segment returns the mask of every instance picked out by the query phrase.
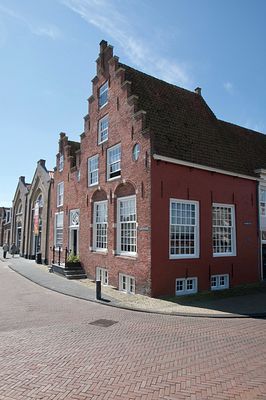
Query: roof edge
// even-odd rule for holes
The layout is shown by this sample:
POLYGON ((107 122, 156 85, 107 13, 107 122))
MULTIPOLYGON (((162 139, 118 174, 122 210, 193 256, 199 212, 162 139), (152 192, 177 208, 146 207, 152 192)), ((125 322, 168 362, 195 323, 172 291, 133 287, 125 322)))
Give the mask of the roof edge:
POLYGON ((181 160, 163 156, 157 154, 153 154, 153 159, 158 160, 170 163, 177 164, 181 165, 195 168, 218 173, 230 176, 257 181, 261 181, 262 180, 258 177, 251 176, 232 172, 233 171, 228 171, 212 167, 205 166, 200 164, 196 164, 194 163, 181 160))

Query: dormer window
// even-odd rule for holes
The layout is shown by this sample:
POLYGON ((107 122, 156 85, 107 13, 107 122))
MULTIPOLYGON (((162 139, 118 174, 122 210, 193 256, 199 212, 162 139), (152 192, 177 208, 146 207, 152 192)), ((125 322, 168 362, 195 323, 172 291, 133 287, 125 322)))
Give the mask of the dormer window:
POLYGON ((101 108, 105 106, 108 102, 108 81, 107 81, 100 87, 99 92, 99 108, 101 108))
POLYGON ((63 171, 64 165, 64 155, 62 154, 60 154, 59 161, 59 169, 58 167, 59 171, 59 172, 63 171))
POLYGON ((98 131, 98 144, 100 144, 108 140, 108 132, 109 118, 107 114, 106 116, 99 120, 98 131))

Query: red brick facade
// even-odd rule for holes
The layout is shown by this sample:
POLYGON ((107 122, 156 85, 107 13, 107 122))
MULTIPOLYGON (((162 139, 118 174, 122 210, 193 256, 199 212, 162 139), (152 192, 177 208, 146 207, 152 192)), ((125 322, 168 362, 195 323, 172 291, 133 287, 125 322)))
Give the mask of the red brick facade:
MULTIPOLYGON (((212 275, 227 275, 229 280, 228 287, 259 280, 259 258, 257 181, 255 177, 240 177, 239 164, 230 161, 229 154, 219 160, 220 148, 224 140, 221 138, 216 151, 218 158, 206 153, 206 166, 213 159, 221 171, 213 172, 207 168, 179 165, 177 160, 173 162, 155 161, 154 156, 158 151, 161 140, 165 152, 180 151, 181 141, 172 142, 170 121, 164 121, 161 113, 158 122, 162 127, 156 139, 154 133, 157 120, 157 110, 147 102, 141 102, 141 87, 135 82, 135 87, 126 75, 131 73, 132 79, 139 72, 131 69, 126 70, 113 55, 112 47, 103 41, 100 45, 100 55, 97 61, 97 76, 93 79, 92 95, 89 99, 89 112, 85 119, 85 127, 80 143, 69 141, 65 134, 60 134, 59 149, 50 199, 50 262, 53 257, 52 248, 55 243, 55 214, 63 211, 63 240, 60 246, 70 249, 75 241, 82 265, 89 278, 95 279, 97 266, 108 271, 108 284, 116 287, 120 286, 119 273, 135 278, 136 292, 156 296, 176 293, 176 279, 193 277, 197 278, 197 290, 210 290, 212 275), (195 201, 198 205, 199 213, 199 251, 197 257, 174 259, 169 258, 169 243, 170 199, 195 201), (235 213, 236 253, 232 255, 213 256, 212 221, 212 203, 232 205, 235 213), (137 229, 137 253, 126 257, 118 252, 117 233, 117 206, 119 199, 134 195, 136 199, 137 229), (107 201, 107 251, 95 251, 93 237, 95 230, 93 213, 95 202, 107 201), (121 144, 121 175, 111 179, 107 177, 108 150, 117 144, 121 144), (89 185, 88 160, 94 156, 98 156, 98 182, 94 185, 89 185), (108 115, 109 119, 108 139, 99 145, 99 120, 108 115), (108 80, 108 103, 102 107, 99 106, 99 91, 108 80), (77 239, 72 237, 70 222, 71 210, 79 210, 79 222, 74 228, 77 239), (57 207, 57 190, 59 182, 64 182, 63 205, 57 207), (138 159, 134 162, 132 154, 135 143, 141 145, 138 159), (235 168, 236 173, 227 174, 222 172, 223 161, 230 168, 235 168), (59 167, 60 157, 64 159, 63 169, 59 167), (168 137, 163 135, 164 125, 168 130, 168 137), (151 115, 155 116, 151 124, 151 115)), ((201 128, 204 133, 204 123, 211 132, 212 124, 220 129, 220 123, 207 107, 204 101, 191 92, 184 91, 184 103, 180 102, 181 106, 193 109, 195 122, 202 111, 201 128)), ((184 145, 184 151, 191 157, 196 157, 193 149, 184 145)), ((182 118, 188 118, 188 122, 181 121, 185 128, 189 129, 189 115, 183 112, 182 118)), ((160 90, 163 97, 164 85, 163 81, 158 81, 160 90)), ((145 91, 149 95, 150 84, 146 85, 145 91)), ((212 146, 216 146, 216 139, 212 136, 212 146)), ((176 88, 169 84, 174 94, 176 88)), ((182 98, 183 90, 179 89, 182 98)), ((144 81, 148 77, 143 74, 144 81)))
POLYGON ((54 185, 51 191, 51 220, 50 242, 54 244, 54 214, 58 211, 64 210, 64 236, 63 247, 69 247, 68 227, 70 210, 80 209, 79 244, 79 253, 82 264, 89 277, 96 278, 96 267, 102 267, 108 270, 109 284, 118 287, 119 272, 136 278, 136 292, 150 294, 151 249, 150 245, 151 235, 150 207, 151 201, 150 170, 150 142, 149 137, 144 130, 144 119, 142 113, 135 114, 135 99, 130 97, 130 84, 125 81, 123 71, 118 68, 117 58, 112 57, 112 48, 108 46, 103 50, 102 57, 98 62, 98 76, 93 79, 93 95, 89 100, 89 116, 85 117, 85 131, 81 138, 80 151, 78 151, 78 166, 73 168, 73 159, 68 157, 70 147, 67 137, 61 136, 60 147, 65 159, 63 172, 59 172, 57 167, 54 176, 54 185), (136 195, 137 229, 137 256, 127 257, 116 254, 116 213, 117 199, 129 195, 136 195), (93 201, 108 200, 108 231, 107 235, 108 245, 108 251, 100 253, 92 250, 92 215, 93 201), (121 142, 121 177, 108 181, 106 177, 107 149, 121 142), (88 158, 99 154, 99 184, 88 188, 88 158), (98 146, 98 120, 109 114, 109 128, 108 141, 98 146), (109 84, 108 104, 99 110, 98 102, 98 90, 108 77, 109 84), (63 207, 56 208, 56 190, 58 183, 64 181, 64 202, 63 207), (132 154, 133 147, 136 143, 140 144, 140 154, 137 161, 133 161, 132 154), (80 182, 77 178, 76 169, 80 169, 80 182))
POLYGON ((198 291, 210 290, 210 275, 229 274, 229 286, 232 286, 259 281, 259 238, 257 224, 258 219, 257 204, 257 181, 249 180, 195 168, 158 161, 153 161, 152 166, 152 290, 153 296, 175 293, 175 278, 198 277, 198 291), (170 198, 199 201, 199 257, 192 259, 169 259, 169 218, 170 198), (213 256, 212 239, 212 203, 218 203, 230 205, 234 205, 235 209, 236 231, 236 256, 213 256))

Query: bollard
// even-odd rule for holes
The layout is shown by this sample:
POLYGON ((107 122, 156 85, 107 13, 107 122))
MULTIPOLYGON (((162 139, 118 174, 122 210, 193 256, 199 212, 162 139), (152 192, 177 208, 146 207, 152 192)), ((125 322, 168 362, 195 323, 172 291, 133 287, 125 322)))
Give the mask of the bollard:
POLYGON ((101 300, 101 282, 100 280, 96 280, 96 298, 97 300, 101 300))

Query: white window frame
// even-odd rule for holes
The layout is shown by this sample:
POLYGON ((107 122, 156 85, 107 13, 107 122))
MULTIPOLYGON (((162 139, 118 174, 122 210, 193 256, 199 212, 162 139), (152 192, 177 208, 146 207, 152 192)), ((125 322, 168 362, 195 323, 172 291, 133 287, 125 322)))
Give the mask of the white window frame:
POLYGON ((63 206, 64 200, 64 182, 61 182, 57 184, 57 207, 63 206))
POLYGON ((54 226, 54 245, 56 249, 59 249, 59 247, 63 248, 63 244, 64 228, 64 211, 55 213, 54 226), (60 214, 62 217, 62 227, 60 226, 61 231, 62 229, 62 245, 60 246, 58 246, 57 235, 58 226, 57 223, 57 219, 60 214))
POLYGON ((135 277, 131 276, 121 273, 119 273, 119 290, 125 293, 131 294, 135 294, 135 289, 136 285, 135 281, 135 277))
POLYGON ((186 295, 193 294, 198 292, 198 278, 196 277, 188 277, 186 278, 177 278, 175 282, 175 294, 179 296, 180 295, 186 295), (181 290, 177 290, 177 283, 182 283, 183 289, 181 290), (193 286, 192 288, 188 287, 192 280, 193 284, 193 286))
POLYGON ((106 268, 100 267, 96 267, 96 279, 97 281, 101 281, 101 284, 104 286, 108 286, 108 270, 106 268))
POLYGON ((262 186, 260 188, 260 215, 263 219, 264 218, 266 217, 266 187, 262 186))
POLYGON ((93 250, 97 252, 107 252, 108 248, 108 202, 109 201, 105 200, 104 201, 94 202, 93 205, 93 250), (104 226, 106 234, 105 233, 106 241, 106 247, 97 247, 97 236, 98 228, 97 230, 98 225, 104 226), (106 207, 106 221, 102 221, 98 222, 96 220, 96 214, 97 206, 102 206, 102 205, 106 207))
POLYGON ((211 275, 211 289, 212 291, 219 290, 228 289, 229 287, 229 274, 221 274, 217 275, 211 275), (214 286, 213 282, 215 279, 216 283, 214 286), (221 283, 222 280, 224 280, 224 284, 221 283))
MULTIPOLYGON (((232 224, 230 228, 231 228, 231 247, 232 251, 228 252, 215 252, 214 249, 214 245, 212 246, 213 248, 213 257, 223 257, 236 256, 236 233, 235 212, 235 205, 231 204, 217 203, 213 203, 212 206, 212 213, 213 209, 218 207, 225 208, 231 210, 231 218, 232 224)), ((214 228, 213 213, 212 215, 212 242, 214 239, 214 228)), ((227 228, 225 227, 223 226, 223 228, 227 228)))
POLYGON ((108 88, 109 90, 108 79, 104 84, 100 86, 99 91, 99 109, 102 109, 108 102, 108 88), (103 96, 104 96, 107 91, 107 95, 105 103, 101 104, 101 100, 103 96))
POLYGON ((109 116, 108 114, 106 115, 98 121, 98 143, 99 145, 107 141, 108 141, 109 127, 109 116), (103 124, 105 124, 106 122, 107 120, 107 125, 103 128, 103 124))
POLYGON ((60 154, 59 159, 59 166, 58 168, 59 172, 62 172, 64 168, 64 155, 62 154, 60 154))
POLYGON ((169 259, 182 259, 195 258, 199 258, 199 245, 200 241, 199 232, 199 203, 198 201, 194 201, 181 199, 176 199, 172 198, 170 199, 169 218, 169 259), (171 229, 172 225, 175 226, 193 227, 194 226, 194 253, 188 254, 172 254, 171 251, 171 229), (195 207, 195 224, 193 225, 177 224, 172 224, 172 217, 171 212, 173 203, 183 204, 188 205, 194 205, 195 207))
MULTIPOLYGON (((132 195, 132 196, 117 198, 117 255, 122 255, 126 256, 135 257, 137 256, 137 225, 138 227, 137 220, 137 210, 136 195, 132 195), (126 251, 122 250, 122 246, 121 239, 122 232, 121 225, 124 224, 133 224, 131 223, 135 224, 135 229, 133 229, 134 232, 135 230, 135 244, 129 244, 135 247, 135 251, 126 251), (121 214, 120 211, 120 204, 124 202, 124 203, 132 200, 134 199, 135 205, 135 221, 123 221, 125 222, 120 221, 121 214)), ((130 237, 131 241, 133 241, 134 237, 130 237)), ((130 231, 132 231, 133 230, 131 228, 130 231)))
POLYGON ((97 185, 99 182, 99 155, 95 155, 95 156, 88 158, 88 185, 89 187, 97 185), (93 160, 97 160, 97 168, 91 170, 91 162, 95 161, 93 160), (93 177, 96 176, 97 178, 97 179, 94 183, 93 181, 93 177))
POLYGON ((107 180, 110 181, 118 178, 121 177, 121 143, 118 144, 107 149, 107 180), (111 153, 117 149, 118 147, 120 150, 120 158, 114 162, 111 163, 110 161, 110 157, 111 153), (115 170, 111 172, 112 166, 119 163, 120 168, 115 170), (118 173, 116 172, 120 171, 119 175, 111 176, 111 174, 118 173))

